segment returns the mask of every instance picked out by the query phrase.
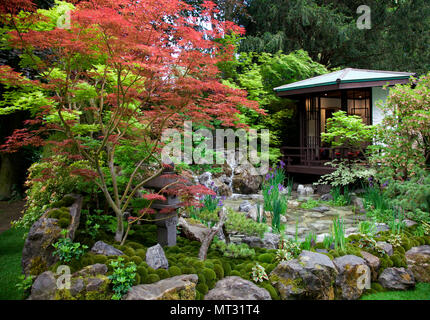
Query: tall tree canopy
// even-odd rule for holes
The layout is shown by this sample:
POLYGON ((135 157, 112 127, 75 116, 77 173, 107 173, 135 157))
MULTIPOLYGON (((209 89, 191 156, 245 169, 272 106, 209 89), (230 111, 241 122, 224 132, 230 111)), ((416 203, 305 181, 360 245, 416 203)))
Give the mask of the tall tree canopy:
POLYGON ((246 28, 247 36, 241 43, 241 51, 269 52, 274 53, 280 50, 287 52, 300 49, 307 51, 312 59, 330 67, 346 66, 350 67, 407 71, 425 73, 430 67, 430 2, 426 0, 371 0, 364 3, 360 0, 249 0, 247 8, 248 16, 243 16, 239 22, 246 28), (357 8, 364 4, 371 8, 371 29, 359 29, 356 24, 358 17, 357 8))

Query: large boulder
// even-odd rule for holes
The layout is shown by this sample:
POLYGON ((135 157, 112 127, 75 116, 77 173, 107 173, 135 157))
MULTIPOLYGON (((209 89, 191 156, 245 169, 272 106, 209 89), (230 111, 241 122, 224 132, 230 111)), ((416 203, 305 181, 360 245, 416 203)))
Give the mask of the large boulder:
POLYGON ((148 266, 156 270, 157 269, 161 268, 168 269, 169 265, 163 249, 160 244, 156 245, 148 248, 146 254, 146 262, 148 266))
MULTIPOLYGON (((55 249, 52 245, 61 237, 61 228, 58 222, 58 219, 49 217, 52 210, 56 209, 49 209, 32 225, 25 241, 22 256, 22 267, 25 275, 38 275, 45 271, 50 266, 54 264, 58 261, 58 257, 53 255, 55 249)), ((78 195, 67 195, 75 200, 69 208, 70 222, 67 228, 67 237, 73 240, 77 228, 79 224, 81 208, 82 206, 82 196, 78 195)))
POLYGON ((405 255, 407 261, 408 267, 411 271, 418 282, 425 282, 430 283, 430 245, 423 245, 418 247, 414 247, 407 251, 405 255))
POLYGON ((271 300, 270 293, 266 289, 258 287, 257 285, 250 281, 242 279, 241 277, 233 276, 229 276, 217 282, 214 288, 209 291, 204 298, 206 300, 271 300))
POLYGON ((133 286, 122 299, 125 300, 195 300, 196 292, 195 288, 199 277, 195 274, 185 274, 161 280, 155 283, 133 286))
POLYGON ((372 279, 372 281, 377 281, 378 276, 378 272, 380 267, 381 262, 379 258, 365 251, 361 251, 361 254, 366 263, 369 267, 371 271, 372 279))
POLYGON ((280 236, 277 234, 266 232, 263 238, 261 238, 257 236, 247 236, 243 237, 241 241, 251 247, 256 247, 270 249, 277 249, 279 244, 280 236))
POLYGON ((322 254, 304 250, 297 259, 281 262, 271 273, 269 278, 271 283, 278 289, 282 300, 298 299, 331 300, 335 299, 335 289, 334 287, 338 272, 335 266, 328 256, 322 254))
POLYGON ((379 277, 378 281, 385 289, 394 290, 406 290, 411 289, 415 287, 415 280, 414 276, 411 271, 404 268, 398 268, 394 267, 392 268, 388 268, 383 271, 379 277))
POLYGON ((181 217, 178 221, 178 226, 181 228, 181 232, 184 237, 190 240, 202 242, 205 237, 207 236, 210 231, 210 229, 202 224, 199 224, 193 223, 188 220, 181 217))
POLYGON ((364 259, 353 255, 346 255, 334 259, 333 262, 339 271, 336 281, 336 294, 337 298, 345 300, 357 300, 362 294, 368 285, 370 288, 371 278, 371 272, 364 259))
POLYGON ((71 275, 69 279, 70 281, 69 285, 65 285, 67 280, 63 271, 56 275, 50 271, 44 272, 37 277, 32 286, 29 300, 101 300, 110 299, 111 295, 112 295, 109 289, 110 279, 106 276, 107 270, 107 266, 103 264, 97 264, 88 266, 81 270, 71 275))
POLYGON ((260 175, 255 175, 255 168, 251 164, 247 163, 248 164, 243 164, 235 168, 234 172, 234 176, 232 181, 233 191, 237 193, 246 194, 253 194, 257 193, 260 189, 261 184, 263 179, 260 175))
POLYGON ((91 251, 91 253, 108 256, 120 256, 125 254, 120 250, 110 245, 109 245, 102 241, 97 241, 93 246, 90 251, 91 251))

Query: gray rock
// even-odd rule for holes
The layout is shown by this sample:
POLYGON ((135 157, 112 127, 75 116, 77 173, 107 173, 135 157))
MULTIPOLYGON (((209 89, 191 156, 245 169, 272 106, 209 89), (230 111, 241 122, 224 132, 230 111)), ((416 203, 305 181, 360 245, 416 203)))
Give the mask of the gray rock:
POLYGON ((333 200, 333 196, 329 193, 325 193, 327 194, 324 194, 319 198, 323 201, 329 201, 333 200))
POLYGON ((181 217, 178 222, 178 226, 181 228, 181 232, 184 237, 190 240, 202 242, 205 237, 207 236, 210 231, 211 230, 207 227, 201 224, 196 224, 190 223, 185 219, 181 217))
POLYGON ((99 291, 105 282, 103 279, 99 278, 95 277, 97 278, 92 278, 88 279, 88 281, 86 287, 86 291, 99 291))
POLYGON ((415 279, 411 271, 404 268, 398 268, 392 267, 394 268, 388 268, 383 271, 379 277, 378 281, 385 289, 394 290, 406 290, 411 289, 415 287, 415 279))
POLYGON ((254 205, 247 200, 244 200, 244 201, 240 203, 238 212, 248 212, 252 209, 254 205))
POLYGON ((330 208, 325 206, 318 206, 320 207, 315 207, 310 210, 320 213, 323 213, 330 210, 330 208))
POLYGON ((358 228, 354 227, 350 227, 350 228, 345 229, 345 234, 347 238, 349 235, 358 233, 358 228))
POLYGON ((209 188, 211 187, 212 179, 212 173, 209 172, 205 172, 199 176, 198 179, 199 183, 209 188))
POLYGON ((199 277, 195 274, 185 274, 161 280, 155 283, 135 286, 129 289, 128 293, 121 299, 125 300, 194 300, 196 294, 195 287, 199 277))
POLYGON ((85 286, 83 279, 79 278, 75 278, 77 279, 72 279, 71 282, 70 292, 72 296, 75 296, 84 290, 85 286))
POLYGON ((25 275, 34 274, 36 270, 45 270, 58 261, 58 257, 53 255, 55 249, 52 245, 60 238, 62 229, 57 224, 58 219, 47 218, 43 216, 33 224, 25 241, 22 256, 22 267, 25 275))
POLYGON ((379 241, 376 243, 377 247, 378 247, 385 251, 385 252, 388 256, 392 256, 393 254, 393 246, 389 243, 381 241, 379 241))
POLYGON ((163 249, 159 244, 156 245, 151 247, 147 249, 146 256, 146 262, 148 266, 156 270, 157 269, 161 268, 168 269, 169 265, 163 249))
POLYGON ((266 232, 262 240, 260 237, 254 236, 245 236, 242 240, 242 242, 246 243, 248 246, 252 247, 256 247, 270 249, 277 249, 278 247, 280 236, 277 234, 266 232))
POLYGON ((409 219, 404 219, 403 222, 404 223, 407 228, 408 226, 408 228, 413 226, 417 224, 418 223, 414 221, 409 219))
POLYGON ((95 264, 87 266, 73 274, 72 276, 81 276, 86 277, 91 276, 95 276, 99 274, 104 275, 107 273, 108 269, 106 265, 98 263, 99 264, 95 264))
POLYGON ((371 271, 372 277, 372 281, 376 281, 378 277, 378 272, 380 267, 380 263, 381 263, 379 258, 365 251, 361 251, 361 254, 369 267, 371 271))
POLYGON ((47 271, 42 273, 37 277, 32 286, 30 295, 29 300, 54 300, 57 288, 56 279, 54 275, 51 271, 47 271))
POLYGON ((363 294, 367 284, 370 288, 371 278, 371 272, 364 259, 353 255, 346 255, 334 259, 333 262, 337 268, 339 273, 336 279, 336 296, 341 299, 348 300, 356 300, 363 294))
POLYGON ((269 293, 266 289, 258 287, 257 285, 250 281, 245 280, 240 277, 236 276, 228 276, 217 282, 214 288, 209 291, 204 298, 206 300, 271 300, 271 297, 269 293))
POLYGON ((412 248, 405 253, 406 258, 408 266, 408 268, 413 274, 416 280, 416 281, 430 283, 430 245, 423 245, 421 246, 412 248))
POLYGON ((110 245, 109 245, 102 241, 97 241, 93 246, 91 249, 91 252, 95 254, 98 254, 108 256, 118 256, 123 255, 125 254, 121 251, 110 245))
POLYGON ((335 266, 328 256, 322 254, 304 250, 297 259, 279 263, 270 275, 270 282, 278 289, 282 300, 300 299, 333 300, 335 297, 335 290, 334 285, 338 273, 335 266))
POLYGON ((376 226, 376 233, 384 232, 385 231, 389 231, 390 229, 388 225, 384 223, 377 223, 375 224, 376 226))

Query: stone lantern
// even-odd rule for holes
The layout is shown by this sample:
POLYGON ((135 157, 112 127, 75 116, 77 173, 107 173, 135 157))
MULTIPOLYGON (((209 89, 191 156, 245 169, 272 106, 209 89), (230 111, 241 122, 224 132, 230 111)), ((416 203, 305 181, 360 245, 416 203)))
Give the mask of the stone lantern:
MULTIPOLYGON (((155 210, 155 223, 157 226, 157 239, 159 244, 163 246, 172 246, 176 245, 176 228, 178 220, 177 211, 180 201, 177 195, 168 194, 164 194, 166 201, 157 200, 152 203, 151 208, 155 210), (172 209, 172 211, 168 213, 161 213, 161 209, 172 209)), ((168 190, 174 188, 175 186, 166 187, 179 179, 171 176, 163 176, 166 175, 174 175, 173 165, 169 165, 172 167, 164 169, 161 175, 154 178, 147 182, 143 187, 151 189, 158 193, 161 189, 168 190)))

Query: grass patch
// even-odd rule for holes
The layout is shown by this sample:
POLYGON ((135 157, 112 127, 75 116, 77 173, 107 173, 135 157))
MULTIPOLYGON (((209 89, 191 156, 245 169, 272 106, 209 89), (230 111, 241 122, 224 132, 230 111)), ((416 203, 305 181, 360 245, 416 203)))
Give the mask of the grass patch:
POLYGON ((20 300, 24 297, 22 293, 16 286, 19 280, 19 276, 22 274, 21 259, 24 242, 23 235, 25 230, 15 229, 9 229, 0 234, 0 300, 20 300))
POLYGON ((417 283, 415 290, 401 291, 392 291, 380 292, 371 294, 363 295, 360 300, 430 300, 430 283, 417 283))

